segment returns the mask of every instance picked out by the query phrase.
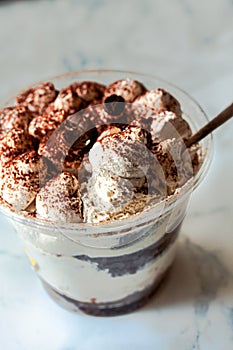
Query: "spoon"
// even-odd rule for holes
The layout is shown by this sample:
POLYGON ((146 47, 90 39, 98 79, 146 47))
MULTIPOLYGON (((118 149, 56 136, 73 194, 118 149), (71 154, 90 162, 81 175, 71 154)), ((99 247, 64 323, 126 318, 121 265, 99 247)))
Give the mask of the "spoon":
POLYGON ((215 118, 210 121, 205 125, 198 131, 185 140, 185 144, 187 148, 199 142, 214 130, 220 126, 228 120, 233 116, 233 103, 231 103, 231 104, 218 114, 215 118))

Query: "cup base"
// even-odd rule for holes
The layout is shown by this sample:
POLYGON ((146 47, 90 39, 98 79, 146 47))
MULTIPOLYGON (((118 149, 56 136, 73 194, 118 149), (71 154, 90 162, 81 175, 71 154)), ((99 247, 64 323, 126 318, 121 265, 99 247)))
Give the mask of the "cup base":
POLYGON ((97 303, 87 303, 76 300, 66 296, 62 294, 52 287, 46 282, 40 278, 43 286, 46 291, 53 300, 62 307, 69 311, 78 312, 82 312, 89 315, 96 316, 104 317, 109 316, 116 316, 130 313, 138 309, 146 304, 151 297, 152 297, 168 274, 172 266, 169 266, 156 280, 154 284, 140 292, 136 292, 122 299, 115 302, 97 303))
MULTIPOLYGON (((157 290, 162 282, 168 274, 173 264, 173 258, 172 260, 165 270, 158 275, 157 276, 155 281, 148 287, 141 291, 138 291, 122 299, 116 301, 110 302, 96 303, 93 299, 93 303, 87 302, 83 302, 69 297, 65 295, 52 286, 47 282, 43 278, 39 277, 41 281, 44 288, 51 298, 59 305, 67 310, 75 312, 82 312, 89 315, 96 316, 116 316, 130 313, 138 309, 147 303, 157 290)), ((163 237, 163 251, 164 253, 167 247, 172 243, 174 244, 177 239, 179 232, 181 228, 182 221, 173 231, 163 237)), ((158 251, 159 256, 162 252, 162 251, 158 251)))

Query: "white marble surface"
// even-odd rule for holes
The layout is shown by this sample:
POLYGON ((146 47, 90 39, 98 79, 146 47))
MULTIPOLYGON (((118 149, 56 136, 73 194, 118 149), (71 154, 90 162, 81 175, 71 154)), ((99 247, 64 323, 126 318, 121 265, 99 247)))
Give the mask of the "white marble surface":
MULTIPOLYGON (((134 349, 189 350, 193 349, 216 350, 233 350, 233 212, 232 189, 233 167, 233 121, 230 121, 215 133, 215 150, 212 165, 207 177, 193 195, 182 232, 176 261, 171 274, 154 299, 144 308, 130 315, 107 319, 76 315, 65 311, 51 301, 34 275, 22 250, 22 246, 9 224, 0 216, 0 348, 8 350, 74 350, 103 350, 134 349)), ((34 1, 0 2, 0 99, 3 101, 19 89, 31 83, 65 71, 90 68, 118 68, 135 70, 159 76, 178 85, 197 99, 211 117, 233 100, 233 0, 198 1, 184 0, 155 1, 143 0, 109 1, 101 0, 71 1, 34 1)))

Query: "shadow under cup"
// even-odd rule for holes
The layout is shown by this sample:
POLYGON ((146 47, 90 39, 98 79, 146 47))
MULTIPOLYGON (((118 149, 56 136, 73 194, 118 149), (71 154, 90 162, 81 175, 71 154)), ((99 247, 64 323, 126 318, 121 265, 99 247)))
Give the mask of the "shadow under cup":
MULTIPOLYGON (((73 311, 82 311, 88 314, 99 316, 111 316, 131 312, 144 304, 154 292, 166 275, 174 260, 178 236, 192 190, 198 185, 209 167, 211 155, 211 136, 201 142, 202 154, 202 164, 199 170, 190 183, 185 184, 178 194, 169 197, 157 206, 151 208, 140 214, 125 220, 96 225, 82 223, 59 226, 55 224, 41 221, 35 218, 27 218, 2 209, 3 213, 10 219, 19 235, 24 242, 26 252, 32 265, 42 282, 45 288, 54 300, 66 308, 73 311)), ((181 104, 184 117, 188 122, 194 132, 207 122, 205 114, 195 101, 179 89, 163 81, 135 73, 114 71, 85 71, 69 74, 49 80, 55 83, 58 88, 66 86, 77 80, 95 80, 102 83, 108 84, 113 81, 127 77, 141 81, 149 89, 160 87, 168 91, 178 99, 181 104)))

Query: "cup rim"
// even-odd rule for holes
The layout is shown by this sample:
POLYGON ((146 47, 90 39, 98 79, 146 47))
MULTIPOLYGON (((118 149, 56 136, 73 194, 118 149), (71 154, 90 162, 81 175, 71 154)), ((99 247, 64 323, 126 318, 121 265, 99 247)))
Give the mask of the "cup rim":
MULTIPOLYGON (((139 213, 133 215, 128 218, 121 219, 110 222, 97 223, 95 224, 83 222, 79 223, 66 223, 64 224, 50 221, 36 217, 30 217, 23 213, 18 213, 11 208, 6 204, 0 202, 0 213, 4 214, 7 217, 19 223, 28 225, 28 226, 50 230, 57 229, 63 231, 76 231, 77 235, 83 235, 86 231, 86 229, 90 228, 94 231, 89 236, 95 235, 99 233, 108 232, 114 229, 121 230, 125 229, 134 221, 144 224, 148 224, 148 215, 144 220, 140 220, 140 216, 142 216, 146 213, 155 215, 158 206, 164 203, 166 210, 162 212, 164 214, 171 210, 175 205, 184 200, 200 183, 206 175, 208 171, 212 158, 213 152, 213 137, 212 133, 205 138, 207 141, 206 151, 203 157, 203 161, 200 168, 193 178, 185 183, 176 193, 169 196, 160 202, 139 213)), ((205 112, 196 100, 185 91, 174 84, 155 76, 134 71, 111 69, 91 69, 87 70, 81 70, 69 72, 51 77, 45 80, 47 81, 60 80, 58 79, 77 77, 82 74, 91 74, 89 73, 103 74, 114 73, 135 75, 137 78, 142 77, 155 81, 159 83, 163 83, 179 92, 183 94, 188 101, 192 102, 199 111, 202 117, 204 122, 208 122, 209 120, 205 112)), ((25 88, 26 89, 37 86, 46 79, 39 81, 25 88)), ((14 96, 6 101, 4 105, 6 105, 16 97, 14 96)), ((157 217, 153 217, 154 220, 157 217)))

